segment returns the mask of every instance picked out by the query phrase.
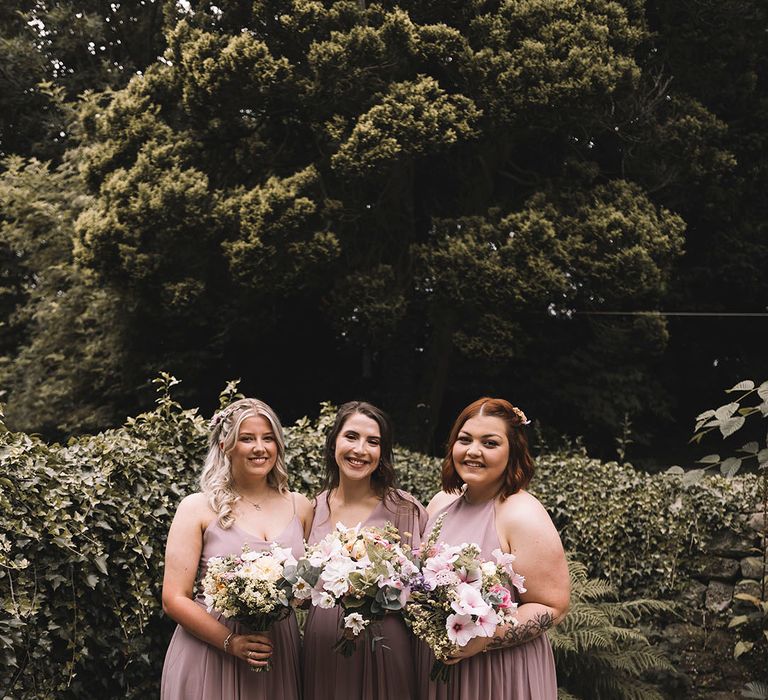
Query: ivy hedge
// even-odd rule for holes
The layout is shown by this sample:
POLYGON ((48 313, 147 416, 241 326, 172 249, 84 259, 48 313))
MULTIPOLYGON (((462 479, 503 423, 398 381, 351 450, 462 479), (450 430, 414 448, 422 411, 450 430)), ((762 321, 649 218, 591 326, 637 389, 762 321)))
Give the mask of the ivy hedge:
MULTIPOLYGON (((195 409, 184 409, 170 396, 171 377, 159 378, 160 394, 155 410, 128 420, 121 428, 72 439, 66 445, 48 444, 33 435, 10 432, 0 423, 0 698, 136 698, 156 695, 163 657, 173 624, 162 615, 160 601, 165 535, 180 497, 195 490, 206 443, 206 422, 195 409)), ((640 591, 647 594, 671 592, 688 574, 689 561, 702 550, 708 531, 733 523, 734 513, 747 507, 734 483, 715 478, 687 487, 678 479, 641 474, 628 466, 601 463, 577 452, 539 456, 534 490, 555 517, 567 549, 587 565, 590 573, 605 576, 624 594, 640 591)), ((302 419, 286 430, 291 487, 312 495, 321 485, 322 442, 334 409, 325 403, 317 420, 302 419)), ((401 486, 426 502, 439 486, 439 460, 399 448, 396 453, 401 486)))

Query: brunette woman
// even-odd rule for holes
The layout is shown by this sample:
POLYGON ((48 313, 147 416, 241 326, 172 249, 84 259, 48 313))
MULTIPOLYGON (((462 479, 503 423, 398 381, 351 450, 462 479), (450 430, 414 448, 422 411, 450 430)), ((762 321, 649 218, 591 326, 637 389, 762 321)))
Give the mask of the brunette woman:
MULTIPOLYGON (((391 426, 386 414, 371 404, 355 401, 342 405, 326 440, 325 453, 326 489, 316 497, 314 522, 308 541, 311 545, 322 539, 340 522, 346 526, 382 526, 389 521, 398 529, 403 543, 417 547, 427 518, 425 510, 415 498, 395 488, 391 426)), ((389 615, 371 631, 378 638, 372 646, 369 640, 358 639, 354 655, 346 658, 332 648, 342 633, 340 628, 341 612, 337 607, 328 610, 314 607, 309 612, 304 637, 304 700, 408 700, 416 698, 413 658, 414 641, 398 614, 389 615)))

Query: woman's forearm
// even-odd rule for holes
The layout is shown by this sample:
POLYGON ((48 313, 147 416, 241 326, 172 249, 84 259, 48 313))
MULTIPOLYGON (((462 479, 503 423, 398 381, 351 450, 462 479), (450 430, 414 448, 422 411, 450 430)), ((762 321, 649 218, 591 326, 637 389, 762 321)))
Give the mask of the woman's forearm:
POLYGON ((164 611, 187 631, 203 641, 224 652, 224 642, 232 631, 205 611, 206 610, 189 598, 183 596, 179 596, 164 604, 164 611))
POLYGON ((544 633, 555 624, 558 617, 555 610, 548 606, 537 603, 527 603, 519 606, 516 617, 518 624, 499 625, 493 638, 488 641, 487 650, 497 649, 521 645, 534 639, 544 633))

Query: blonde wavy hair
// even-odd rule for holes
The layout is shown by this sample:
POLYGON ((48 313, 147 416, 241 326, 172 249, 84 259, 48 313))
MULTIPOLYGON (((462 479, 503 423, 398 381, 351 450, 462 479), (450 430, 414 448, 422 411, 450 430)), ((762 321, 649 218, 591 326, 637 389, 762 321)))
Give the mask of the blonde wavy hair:
POLYGON ((209 449, 205 459, 200 481, 201 491, 207 496, 210 507, 217 515, 220 526, 225 529, 229 528, 234 522, 233 504, 242 497, 235 491, 229 456, 236 444, 242 423, 249 418, 261 415, 268 421, 275 435, 277 447, 277 457, 275 465, 267 477, 267 483, 280 493, 286 493, 288 478, 285 462, 285 442, 283 429, 278 417, 271 407, 259 400, 251 398, 245 398, 236 401, 215 414, 210 423, 209 449))

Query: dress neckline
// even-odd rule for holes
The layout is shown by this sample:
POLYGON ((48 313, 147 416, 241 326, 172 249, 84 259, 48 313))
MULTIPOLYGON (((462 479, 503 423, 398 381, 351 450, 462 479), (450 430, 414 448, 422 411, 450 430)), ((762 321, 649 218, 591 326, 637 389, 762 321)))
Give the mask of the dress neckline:
MULTIPOLYGON (((385 498, 381 498, 378 503, 371 511, 365 520, 350 526, 342 522, 343 527, 355 527, 359 524, 362 527, 366 527, 368 522, 372 520, 380 508, 384 506, 385 498)), ((325 492, 319 495, 322 496, 327 510, 327 516, 323 523, 331 519, 331 510, 329 500, 326 494, 329 492, 325 492)), ((338 519, 337 522, 341 522, 338 519)), ((319 496, 318 500, 320 500, 319 496)))
MULTIPOLYGON (((252 533, 233 522, 229 529, 234 529, 245 535, 249 538, 263 542, 278 542, 283 535, 287 532, 298 518, 298 514, 294 514, 293 516, 286 526, 276 537, 271 540, 268 540, 254 533, 252 533)), ((218 518, 216 518, 207 526, 205 533, 214 525, 225 531, 218 523, 218 518)))

